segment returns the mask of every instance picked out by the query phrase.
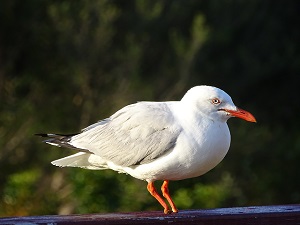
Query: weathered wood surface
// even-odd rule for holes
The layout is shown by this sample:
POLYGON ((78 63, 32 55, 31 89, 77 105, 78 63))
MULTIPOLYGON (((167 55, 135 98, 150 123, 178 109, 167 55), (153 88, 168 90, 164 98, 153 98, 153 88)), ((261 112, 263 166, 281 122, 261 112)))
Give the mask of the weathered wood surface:
POLYGON ((276 206, 260 206, 246 207, 224 208, 200 210, 182 210, 177 214, 164 215, 162 212, 143 212, 121 213, 96 214, 76 215, 58 215, 40 216, 20 217, 0 218, 0 224, 17 224, 21 225, 48 224, 46 225, 86 224, 90 225, 95 224, 117 225, 118 224, 170 224, 174 225, 181 224, 195 224, 199 225, 203 224, 208 225, 212 224, 217 225, 221 224, 224 225, 246 224, 275 225, 281 224, 285 225, 296 224, 300 224, 300 205, 278 205, 276 206))

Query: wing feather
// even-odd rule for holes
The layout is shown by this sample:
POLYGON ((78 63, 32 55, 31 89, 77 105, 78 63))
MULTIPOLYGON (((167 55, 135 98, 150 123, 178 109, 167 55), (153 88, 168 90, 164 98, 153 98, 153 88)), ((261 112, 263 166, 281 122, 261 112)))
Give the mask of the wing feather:
POLYGON ((173 149, 176 143, 181 128, 178 124, 174 123, 174 118, 172 113, 167 104, 168 103, 146 102, 140 102, 125 107, 117 112, 109 118, 88 127, 81 133, 72 137, 70 141, 70 144, 78 148, 86 149, 104 159, 109 160, 118 165, 125 166, 129 166, 146 163, 155 159, 173 149))

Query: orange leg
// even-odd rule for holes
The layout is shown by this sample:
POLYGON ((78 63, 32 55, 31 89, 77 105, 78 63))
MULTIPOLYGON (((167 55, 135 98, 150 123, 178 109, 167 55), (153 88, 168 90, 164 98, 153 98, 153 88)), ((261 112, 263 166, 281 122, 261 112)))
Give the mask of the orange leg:
MULTIPOLYGON (((171 213, 171 211, 170 211, 168 206, 159 194, 158 194, 153 182, 148 182, 147 188, 149 192, 153 197, 157 199, 159 203, 163 206, 164 210, 164 213, 167 214, 171 213)), ((173 212, 174 211, 173 209, 173 205, 172 208, 173 212)))
POLYGON ((178 210, 173 201, 169 193, 168 187, 169 181, 167 180, 165 180, 162 185, 161 188, 161 192, 162 190, 163 195, 167 200, 169 203, 171 207, 173 212, 176 213, 178 212, 178 210))

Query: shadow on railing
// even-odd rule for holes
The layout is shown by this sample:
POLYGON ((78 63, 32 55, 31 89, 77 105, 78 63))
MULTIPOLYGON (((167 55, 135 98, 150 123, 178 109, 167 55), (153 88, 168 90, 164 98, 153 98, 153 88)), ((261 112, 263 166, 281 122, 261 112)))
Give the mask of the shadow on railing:
POLYGON ((170 224, 174 225, 183 224, 200 224, 211 225, 209 224, 219 225, 250 224, 271 225, 284 224, 282 225, 300 224, 300 205, 279 205, 275 206, 261 206, 245 207, 223 208, 200 210, 182 210, 175 214, 166 215, 161 212, 143 212, 121 213, 95 214, 73 215, 57 215, 41 216, 19 217, 0 218, 0 224, 21 224, 25 225, 45 224, 49 225, 72 224, 86 224, 90 225, 95 224, 104 224, 108 225, 123 224, 170 224))

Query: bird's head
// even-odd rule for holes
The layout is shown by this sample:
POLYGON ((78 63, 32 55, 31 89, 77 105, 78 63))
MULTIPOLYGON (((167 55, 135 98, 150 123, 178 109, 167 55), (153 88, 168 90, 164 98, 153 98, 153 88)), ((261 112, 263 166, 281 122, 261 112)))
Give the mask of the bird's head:
POLYGON ((246 111, 235 106, 231 98, 227 93, 220 89, 215 87, 210 86, 206 86, 197 86, 190 89, 184 96, 181 101, 190 104, 199 112, 212 119, 226 122, 229 118, 234 117, 240 118, 247 121, 252 122, 256 122, 255 117, 250 113, 246 111))

